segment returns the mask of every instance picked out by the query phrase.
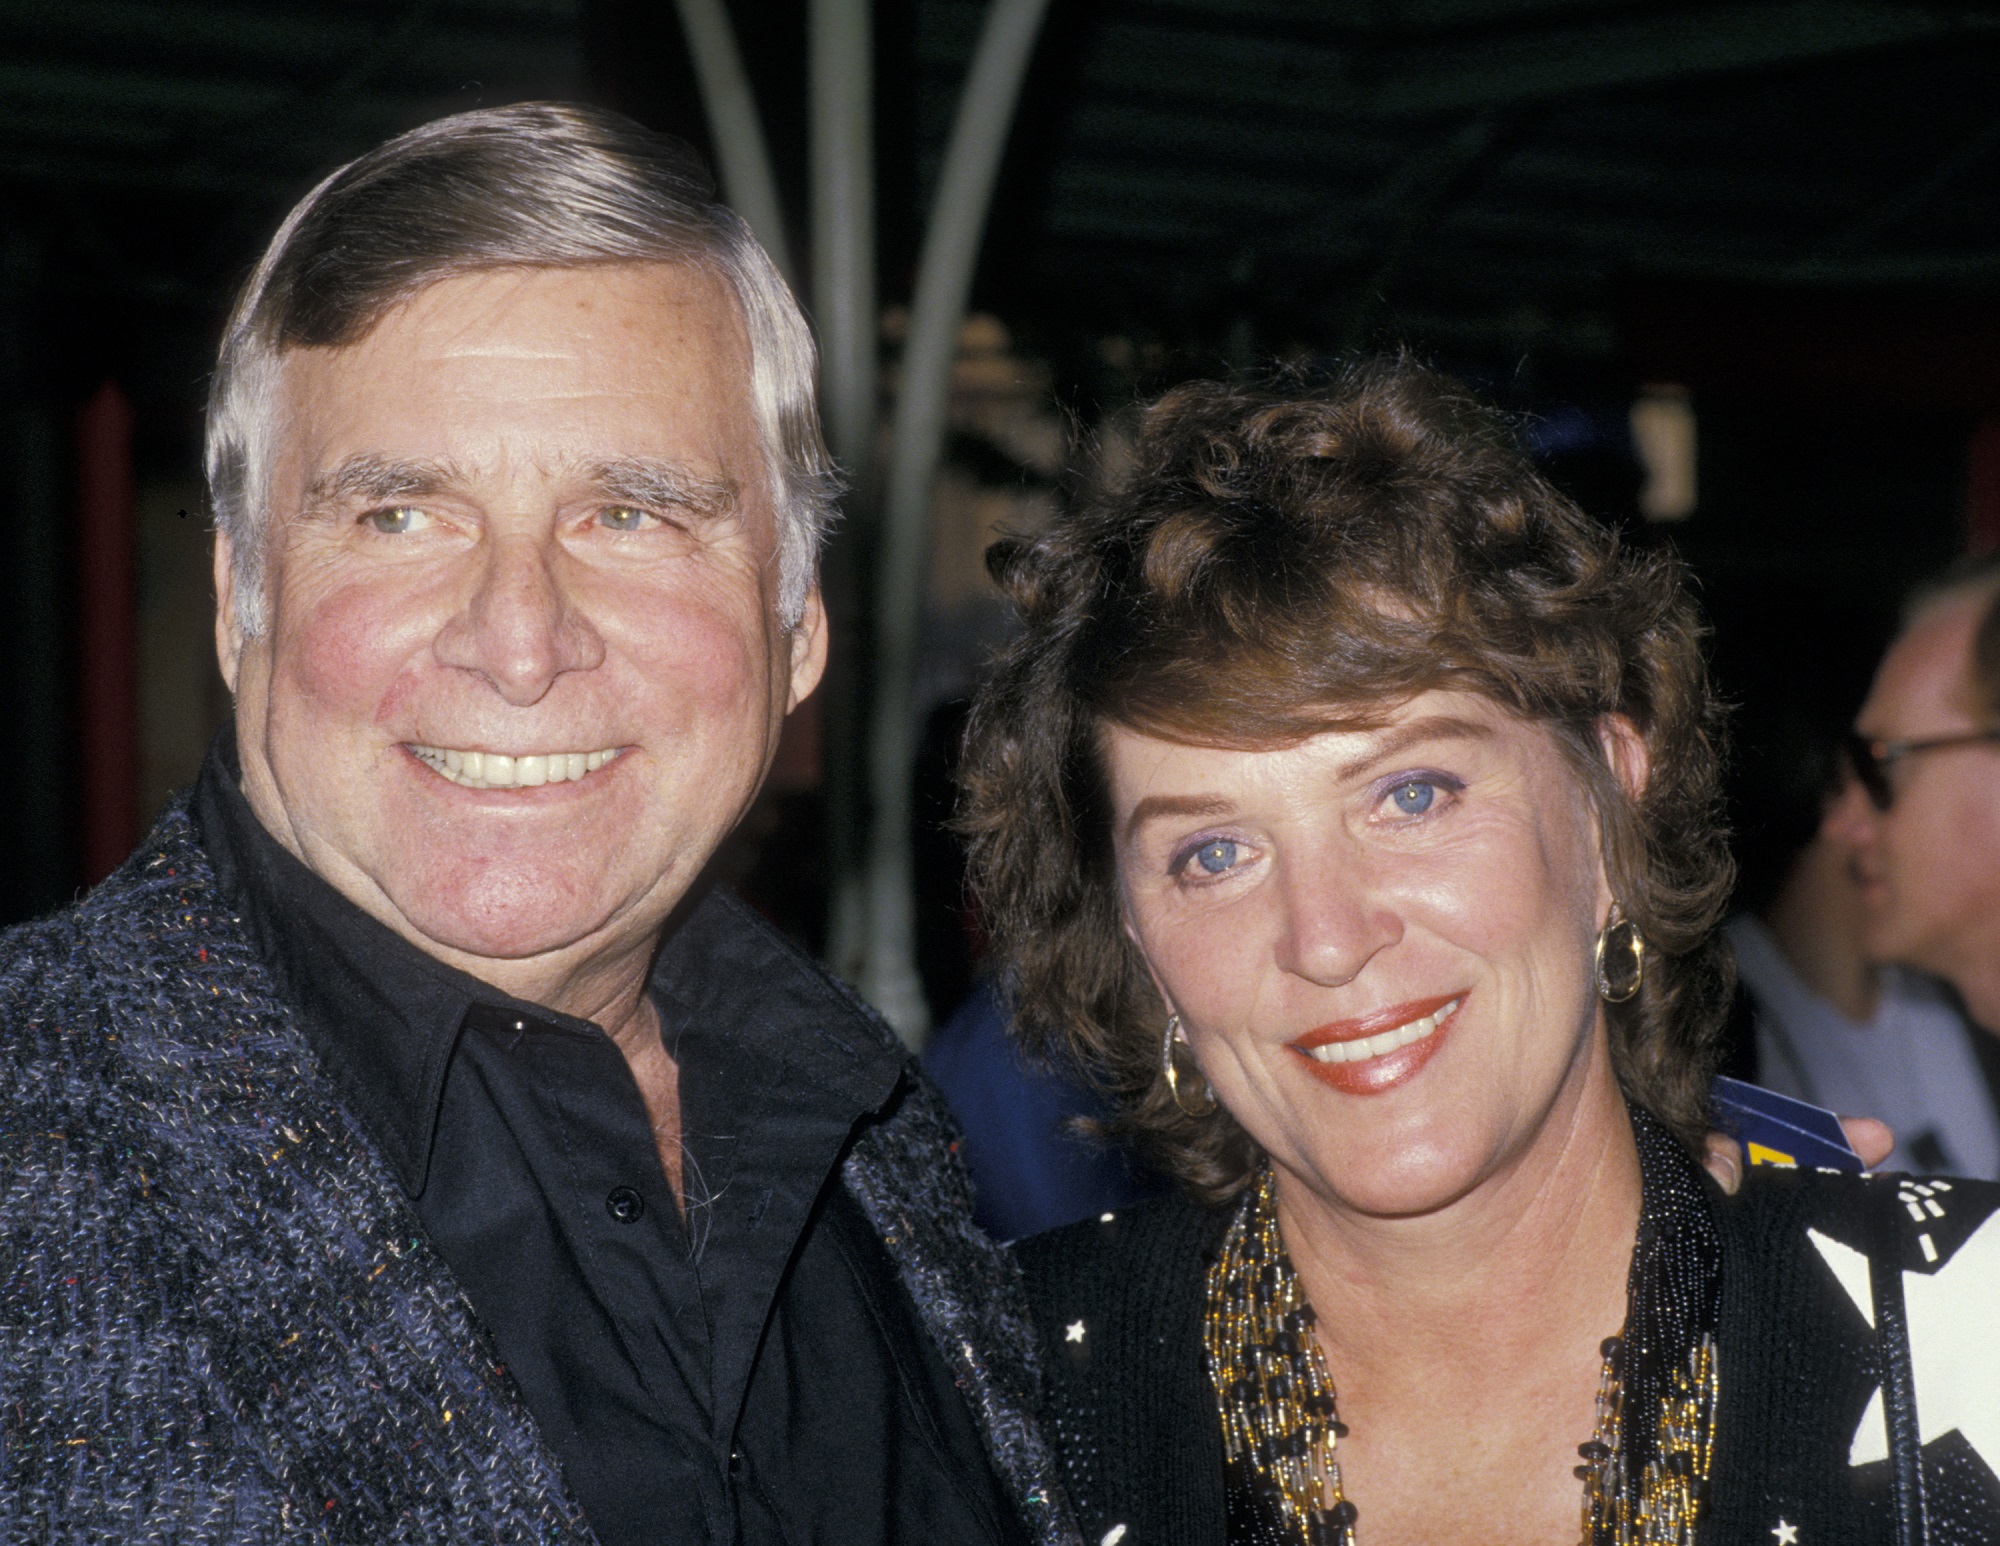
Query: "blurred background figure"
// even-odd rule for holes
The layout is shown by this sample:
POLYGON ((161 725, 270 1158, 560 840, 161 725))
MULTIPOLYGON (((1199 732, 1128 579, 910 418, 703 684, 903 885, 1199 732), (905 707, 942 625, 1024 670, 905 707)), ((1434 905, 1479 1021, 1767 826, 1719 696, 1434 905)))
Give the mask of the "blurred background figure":
POLYGON ((2000 1108, 2000 562, 1990 559, 1958 567, 1917 592, 1861 706, 1846 750, 1853 772, 1828 811, 1826 838, 1852 851, 1862 949, 1872 958, 1931 972, 1950 986, 1972 1022, 1966 1038, 1971 1068, 1959 1068, 1967 1105, 1984 1098, 1989 1136, 2000 1108))
POLYGON ((1079 1125, 1108 1115, 1103 1102, 1076 1081, 1025 1065, 1010 1036, 1009 1007, 992 978, 986 978, 934 1034, 922 1060, 926 1070, 939 1085, 966 1132, 964 1155, 977 1187, 975 1218, 995 1239, 1014 1240, 1129 1205, 1165 1191, 1167 1183, 1124 1148, 1096 1140, 1079 1125))
POLYGON ((1868 904, 1855 845, 1836 819, 1854 779, 1842 746, 1893 621, 1886 608, 1826 597, 1807 587, 1770 586, 1755 605, 1725 611, 1719 623, 1718 669, 1737 699, 1732 815, 1740 874, 1735 915, 1725 928, 1740 966, 1739 998, 1730 1028, 1729 1073, 1838 1112, 1877 1115, 1894 1129, 1898 1144, 1885 1169, 2000 1176, 2000 1120, 1977 1052, 1988 1039, 1970 1028, 1949 988, 1915 970, 1880 963, 1868 946, 1868 904))
POLYGON ((1740 913, 1725 928, 1737 956, 1742 990, 1754 1022, 1754 1082, 1842 1113, 1873 1115, 1890 1124, 1898 1143, 1884 1169, 2000 1177, 2000 1115, 1996 1115, 1996 1088, 1980 1055, 1986 1042, 2000 1055, 2000 1042, 1966 1022, 1948 988, 1919 973, 1872 963, 1866 953, 1866 901, 1852 845, 1823 828, 1800 850, 1764 914, 1740 913))
POLYGON ((950 828, 957 802, 957 775, 969 704, 954 696, 929 713, 916 760, 913 783, 915 885, 917 894, 917 961, 931 1006, 940 1020, 921 1057, 965 1131, 963 1155, 976 1185, 975 1219, 998 1240, 1022 1238, 1154 1196, 1167 1184, 1125 1147, 1096 1139, 1085 1125, 1108 1114, 1105 1104, 1077 1079, 1026 1063, 1010 1037, 1010 1007, 999 983, 983 967, 986 945, 984 921, 967 892, 965 850, 950 828))

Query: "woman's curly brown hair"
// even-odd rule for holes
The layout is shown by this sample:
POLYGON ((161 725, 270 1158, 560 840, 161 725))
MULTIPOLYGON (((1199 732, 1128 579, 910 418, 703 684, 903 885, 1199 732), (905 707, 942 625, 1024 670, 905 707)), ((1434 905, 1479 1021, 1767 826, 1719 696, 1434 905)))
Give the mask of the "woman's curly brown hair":
POLYGON ((1547 483, 1516 449, 1499 418, 1455 383, 1404 358, 1355 365, 1329 386, 1189 384, 1145 411, 1127 478, 1038 536, 997 542, 987 561, 1026 624, 975 702, 962 771, 972 873, 1027 1050, 1081 1072, 1113 1101, 1109 1129, 1200 1196, 1219 1201, 1242 1186, 1259 1156, 1226 1112, 1190 1119, 1172 1101, 1159 1062, 1166 1012, 1121 924, 1099 735, 1108 722, 1194 744, 1262 748, 1372 721, 1419 692, 1444 687, 1473 691, 1551 730, 1599 815, 1611 890, 1648 942, 1647 972, 1638 996, 1607 1008, 1615 1069, 1627 1095, 1697 1147, 1734 970, 1714 931, 1734 874, 1719 814, 1719 716, 1702 657, 1702 627, 1676 557, 1627 545, 1547 483), (1628 717, 1650 750, 1650 776, 1635 803, 1608 765, 1598 726, 1611 713, 1628 717))

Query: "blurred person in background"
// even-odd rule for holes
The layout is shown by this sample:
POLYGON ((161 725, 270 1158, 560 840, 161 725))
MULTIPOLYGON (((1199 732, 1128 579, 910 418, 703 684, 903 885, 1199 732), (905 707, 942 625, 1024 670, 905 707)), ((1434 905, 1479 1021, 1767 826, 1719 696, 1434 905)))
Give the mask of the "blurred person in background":
POLYGON ((924 1048, 923 1066, 945 1097, 965 1133, 963 1156, 975 1186, 974 1218, 994 1239, 1011 1241, 1136 1203, 1164 1191, 1164 1179, 1143 1166, 1128 1146, 1092 1134, 1110 1113, 1102 1099, 1082 1084, 1052 1069, 1027 1065, 1010 1031, 1008 1001, 998 980, 984 975, 924 1048))
POLYGON ((1865 1111, 1883 1118, 1897 1136, 1887 1169, 2000 1177, 2000 1130, 1977 1057, 1976 1033, 1960 1013, 1949 989, 1924 974, 1873 960, 1866 942, 1866 904, 1853 847, 1827 818, 1845 798, 1851 773, 1844 743, 1889 631, 1888 620, 1873 608, 1823 595, 1812 587, 1762 583, 1740 595, 1717 594, 1717 669, 1739 704, 1732 718, 1732 828, 1739 865, 1736 912, 1724 929, 1738 959, 1739 989, 1728 1032, 1728 1073, 1835 1111, 1865 1111))
POLYGON ((1163 1179, 1143 1166, 1127 1146, 1092 1136, 1084 1128, 1109 1114, 1100 1096, 1054 1068, 1029 1066, 1010 1033, 1010 1010, 1003 986, 984 966, 984 924, 967 894, 964 845, 951 829, 968 701, 958 697, 929 714, 913 778, 919 965, 941 1021, 923 1048, 922 1063, 964 1131, 962 1156, 974 1183, 974 1219, 995 1240, 1010 1241, 1143 1200, 1164 1190, 1163 1179))
POLYGON ((1977 1030, 1969 1040, 1989 1105, 2000 1109, 2000 560, 1986 559, 1951 572, 1912 597, 1901 631, 1884 655, 1847 745, 1853 776, 1827 814, 1826 832, 1853 851, 1862 904, 1862 933, 1870 957, 1929 972, 1952 986, 1977 1030))
POLYGON ((1838 831, 1823 828, 1799 851, 1764 912, 1736 914, 1724 930, 1736 954, 1740 985, 1754 1019, 1754 1083, 1835 1111, 1866 1111, 1889 1125, 1897 1139, 1885 1169, 2000 1178, 2000 1119, 1987 1044, 2000 1053, 2000 1042, 1967 1021, 1950 990, 1932 977, 1894 965, 1879 966, 1868 956, 1866 899, 1854 849, 1838 831))

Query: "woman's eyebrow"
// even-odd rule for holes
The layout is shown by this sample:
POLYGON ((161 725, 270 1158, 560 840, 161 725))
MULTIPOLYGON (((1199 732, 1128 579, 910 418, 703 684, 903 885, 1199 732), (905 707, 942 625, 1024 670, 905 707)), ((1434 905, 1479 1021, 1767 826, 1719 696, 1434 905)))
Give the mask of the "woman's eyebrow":
MULTIPOLYGON (((1446 714, 1424 716, 1386 729, 1371 747, 1335 768, 1334 777, 1341 781, 1362 776, 1381 763, 1390 761, 1415 744, 1429 741, 1489 738, 1495 727, 1482 721, 1446 714)), ((1232 802, 1218 794, 1150 795, 1138 800, 1124 822, 1123 832, 1127 841, 1146 823, 1163 818, 1208 817, 1227 815, 1235 808, 1232 802)))
POLYGON ((1146 823, 1169 817, 1200 817, 1224 815, 1234 808, 1231 803, 1220 795, 1149 795, 1138 801, 1126 819, 1124 830, 1127 841, 1146 823))
POLYGON ((1343 781, 1363 776, 1372 769, 1400 755, 1414 745, 1427 741, 1489 738, 1495 732, 1492 725, 1481 721, 1448 714, 1422 716, 1386 729, 1374 745, 1334 769, 1334 777, 1343 781))

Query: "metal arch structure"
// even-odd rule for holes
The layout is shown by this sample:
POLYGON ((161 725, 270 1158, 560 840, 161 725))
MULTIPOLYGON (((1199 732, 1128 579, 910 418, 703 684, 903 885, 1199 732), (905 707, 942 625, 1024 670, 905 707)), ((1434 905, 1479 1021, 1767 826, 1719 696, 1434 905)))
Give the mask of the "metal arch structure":
POLYGON ((796 278, 772 162, 759 113, 732 26, 722 0, 674 0, 694 65, 726 201, 743 217, 788 282, 796 286, 796 278))
POLYGON ((893 425, 876 589, 875 684, 869 730, 870 823, 866 931, 868 953, 860 987, 908 1041, 919 1043, 928 1028, 926 1006, 916 968, 911 835, 911 772, 915 751, 914 692, 918 632, 931 530, 931 505, 944 445, 953 365, 996 179, 1024 77, 1047 10, 1048 0, 992 0, 960 100, 923 243, 893 425))
POLYGON ((834 652, 818 706, 825 732, 824 778, 829 886, 826 960, 838 973, 858 982, 868 958, 865 894, 866 787, 863 736, 867 687, 868 577, 863 570, 875 531, 879 414, 878 293, 873 82, 873 7, 869 0, 810 0, 807 21, 813 293, 820 352, 823 413, 831 451, 847 477, 844 511, 847 540, 829 553, 834 652))
MULTIPOLYGON (((995 184, 1028 65, 1047 12, 1048 0, 992 0, 959 102, 923 241, 891 439, 873 596, 874 681, 867 714, 867 863, 859 884, 835 880, 829 951, 909 1044, 920 1045, 928 1029, 928 1011, 916 966, 910 775, 915 749, 913 696, 933 493, 945 443, 952 367, 995 184)), ((872 114, 872 18, 869 0, 813 0, 808 14, 813 232, 813 299, 821 343, 822 396, 832 449, 850 478, 850 499, 865 512, 872 508, 878 389, 872 114)), ((767 246, 784 241, 773 170, 722 0, 678 0, 727 190, 767 246)))

